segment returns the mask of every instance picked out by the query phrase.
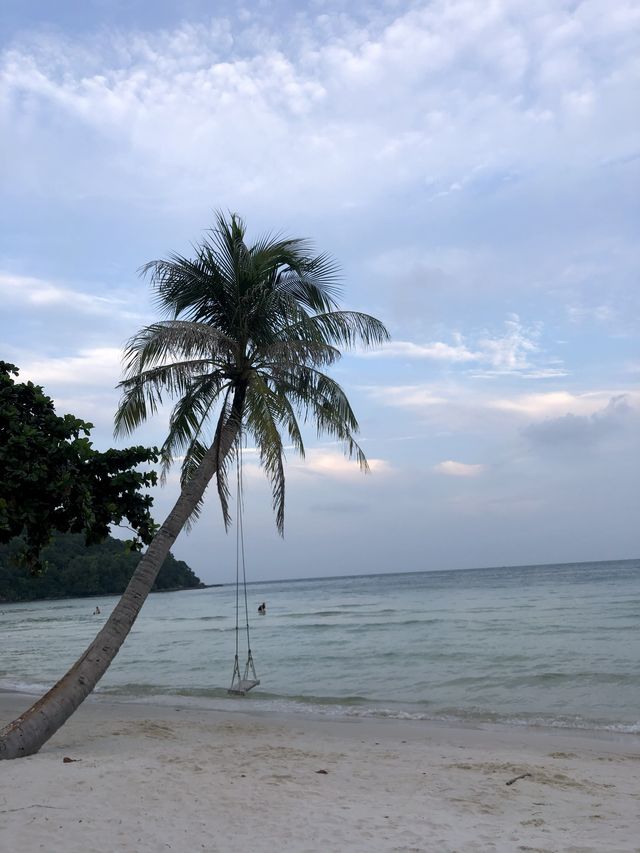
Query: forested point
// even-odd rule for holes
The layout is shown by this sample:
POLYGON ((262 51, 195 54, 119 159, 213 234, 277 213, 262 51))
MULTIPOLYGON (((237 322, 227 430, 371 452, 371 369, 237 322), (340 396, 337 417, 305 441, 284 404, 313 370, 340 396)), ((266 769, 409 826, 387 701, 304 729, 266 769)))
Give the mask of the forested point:
MULTIPOLYGON (((5 545, 0 545, 0 602, 11 602, 99 595, 121 595, 142 555, 127 549, 124 542, 109 536, 106 540, 98 544, 86 546, 84 534, 55 534, 50 544, 42 549, 41 559, 44 570, 39 574, 33 575, 27 566, 21 564, 20 555, 25 545, 18 537, 5 545)), ((153 591, 201 588, 205 586, 184 561, 175 559, 170 552, 160 570, 153 591)))

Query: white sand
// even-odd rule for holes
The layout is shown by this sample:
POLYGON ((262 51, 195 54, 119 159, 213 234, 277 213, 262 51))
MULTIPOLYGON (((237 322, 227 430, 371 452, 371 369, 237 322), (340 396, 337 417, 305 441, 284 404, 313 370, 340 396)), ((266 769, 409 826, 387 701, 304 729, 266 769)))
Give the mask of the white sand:
MULTIPOLYGON (((223 714, 200 709, 88 701, 37 756, 0 763, 0 850, 4 853, 85 853, 191 851, 323 851, 427 851, 437 853, 476 851, 640 851, 640 741, 632 736, 601 739, 585 735, 513 729, 461 729, 394 721, 320 721, 223 714), (505 783, 523 772, 532 774, 508 787, 505 783)), ((27 697, 0 693, 0 723, 7 722, 26 707, 27 697)))

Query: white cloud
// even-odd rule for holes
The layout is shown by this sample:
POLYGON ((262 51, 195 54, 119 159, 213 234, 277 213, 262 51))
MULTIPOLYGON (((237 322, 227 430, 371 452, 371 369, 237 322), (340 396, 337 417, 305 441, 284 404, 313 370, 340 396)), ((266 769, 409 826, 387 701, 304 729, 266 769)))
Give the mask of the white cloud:
POLYGON ((505 321, 506 331, 504 335, 492 338, 488 337, 481 340, 480 344, 491 366, 498 372, 507 373, 519 372, 530 368, 530 356, 539 350, 537 342, 540 334, 539 326, 534 326, 527 329, 522 326, 517 315, 513 315, 505 321))
POLYGON ((111 314, 130 317, 135 316, 125 310, 128 300, 115 295, 104 296, 78 291, 56 282, 39 278, 0 272, 0 298, 5 304, 24 305, 36 310, 46 311, 54 307, 62 307, 67 312, 91 313, 100 315, 111 314))
POLYGON ((560 363, 559 358, 550 359, 545 355, 541 343, 543 327, 539 322, 526 326, 522 324, 517 314, 512 314, 505 322, 505 332, 501 335, 483 337, 478 343, 478 348, 482 354, 481 358, 490 367, 474 375, 482 377, 517 375, 532 379, 544 379, 555 377, 566 376, 568 371, 558 366, 550 366, 550 362, 556 365, 560 363))
POLYGON ((522 428, 530 424, 544 423, 545 419, 560 419, 566 416, 588 418, 607 409, 612 399, 623 399, 625 406, 640 411, 640 392, 632 388, 619 390, 601 389, 578 393, 566 389, 539 393, 513 393, 511 388, 508 394, 498 396, 490 385, 478 383, 467 377, 462 381, 418 385, 372 386, 366 389, 377 404, 407 410, 420 418, 432 437, 443 434, 468 435, 490 437, 511 435, 514 439, 522 428))
POLYGON ((482 464, 469 464, 451 460, 447 460, 434 465, 434 471, 449 476, 471 478, 479 476, 486 470, 486 466, 482 464))
POLYGON ((594 1, 572 6, 546 0, 534 6, 521 0, 479 5, 463 0, 437 0, 417 7, 398 4, 370 11, 367 22, 345 14, 328 17, 302 14, 277 26, 258 7, 244 24, 220 18, 205 24, 186 23, 171 31, 97 34, 81 43, 42 34, 17 41, 3 56, 1 76, 5 130, 21 182, 35 189, 47 174, 60 193, 110 196, 116 192, 137 193, 140 204, 149 188, 170 205, 187 187, 204 200, 230 193, 273 201, 273 179, 286 169, 287 180, 279 184, 283 207, 298 198, 301 190, 348 205, 402 187, 428 186, 434 200, 469 192, 487 175, 534 170, 549 157, 579 167, 602 157, 605 138, 608 157, 627 154, 633 120, 619 99, 637 77, 632 33, 639 28, 633 0, 617 0, 616 16, 625 25, 597 21, 594 1), (101 170, 86 162, 76 129, 92 131, 106 144, 101 170), (39 152, 42 160, 24 154, 24 146, 39 152), (32 132, 46 121, 47 136, 32 132), (64 166, 62 175, 51 171, 52 165, 64 166), (69 157, 69 146, 80 155, 69 157))
POLYGON ((623 394, 629 405, 637 405, 640 401, 640 392, 631 390, 624 392, 615 392, 608 390, 600 390, 579 394, 575 394, 565 391, 517 395, 510 398, 504 398, 487 401, 486 405, 490 408, 536 420, 552 417, 559 417, 569 414, 588 416, 592 415, 606 407, 612 398, 623 394))
POLYGON ((32 381, 37 384, 54 386, 58 388, 65 386, 101 386, 107 393, 113 389, 122 376, 122 350, 115 347, 100 347, 80 351, 76 354, 67 356, 25 359, 21 361, 20 378, 32 381))
MULTIPOLYGON (((304 459, 297 458, 289 462, 287 467, 292 474, 320 476, 338 480, 352 479, 364 476, 357 462, 350 460, 338 451, 322 449, 310 449, 306 454, 304 459)), ((387 474, 391 469, 389 463, 381 458, 368 459, 371 474, 387 474)))
MULTIPOLYGON (((285 461, 287 479, 297 480, 318 477, 335 480, 348 481, 357 481, 366 476, 356 461, 348 459, 340 450, 321 448, 308 448, 303 459, 292 452, 288 454, 285 461)), ((248 480, 263 480, 265 475, 260 463, 257 448, 246 448, 243 452, 244 459, 243 474, 248 480)), ((388 461, 378 458, 369 458, 369 474, 380 475, 385 475, 391 472, 392 468, 388 461)), ((284 449, 292 451, 292 447, 284 449)))
POLYGON ((365 389, 377 400, 388 405, 415 408, 437 407, 447 404, 449 397, 437 392, 429 386, 418 385, 382 386, 369 386, 365 389))
MULTIPOLYGON (((111 10, 109 30, 99 26, 104 4, 91 4, 83 24, 38 31, 25 3, 21 29, 7 35, 0 58, 0 171, 6 223, 5 253, 0 269, 32 272, 44 277, 1 282, 7 352, 61 404, 85 418, 100 414, 109 437, 120 369, 118 348, 142 321, 122 322, 130 293, 110 287, 116 276, 129 277, 138 264, 173 249, 187 253, 215 207, 243 212, 253 235, 268 227, 312 236, 346 267, 350 303, 386 320, 397 338, 376 361, 341 362, 338 377, 348 392, 356 383, 374 399, 357 400, 357 413, 377 454, 373 477, 367 479, 332 446, 287 466, 301 495, 311 495, 318 506, 339 489, 337 505, 377 487, 393 495, 369 504, 356 537, 359 542, 387 528, 370 520, 392 513, 403 547, 416 543, 417 560, 398 558, 398 565, 422 565, 425 517, 444 546, 432 556, 449 565, 477 560, 483 539, 499 563, 511 536, 513 560, 526 561, 533 555, 584 554, 631 553, 634 533, 631 417, 617 411, 605 417, 608 401, 635 378, 621 368, 635 357, 629 342, 637 330, 637 252, 633 222, 638 159, 638 0, 616 0, 602 14, 602 0, 491 0, 390 0, 382 3, 312 2, 283 17, 284 5, 255 1, 223 18, 186 22, 167 30, 150 29, 117 29, 131 17, 111 10), (589 453, 576 465, 532 451, 542 442, 625 423, 607 437, 600 470, 589 453), (460 537, 460 511, 441 500, 456 482, 478 502, 479 534, 460 537), (432 474, 437 460, 458 466, 491 459, 484 475, 456 481, 432 474), (553 518, 545 530, 532 515, 539 496, 553 518), (589 483, 613 483, 605 501, 589 483), (518 525, 503 524, 520 497, 518 525), (563 517, 564 550, 556 550, 558 518, 563 517), (613 338, 624 324, 628 339, 613 338), (494 507, 497 524, 485 527, 494 507), (627 514, 629 535, 619 536, 627 514), (425 470, 434 489, 424 489, 425 470)), ((373 571, 390 566, 377 548, 369 554, 373 571)), ((164 411, 149 429, 162 441, 164 411)))
MULTIPOLYGON (((518 375, 535 379, 565 376, 567 372, 563 368, 549 365, 549 357, 545 355, 540 342, 543 328, 541 323, 535 323, 527 327, 522 324, 518 315, 512 314, 505 321, 505 332, 492 335, 486 331, 470 349, 461 334, 454 334, 454 344, 448 344, 440 341, 419 344, 407 341, 393 341, 372 352, 362 351, 360 355, 371 358, 384 356, 411 359, 427 359, 452 365, 460 365, 475 362, 479 367, 472 372, 477 377, 518 375)), ((559 359, 555 358, 552 363, 559 364, 559 359)))
POLYGON ((442 342, 437 342, 426 344, 418 344, 406 341, 395 341, 381 345, 381 349, 371 352, 364 352, 363 356, 374 357, 381 356, 415 358, 420 359, 430 359, 443 362, 460 363, 478 360, 480 354, 469 351, 463 344, 453 346, 442 342))
POLYGON ((570 322, 578 325, 590 320, 599 323, 612 323, 617 317, 617 312, 610 304, 602 304, 590 306, 579 304, 567 305, 567 312, 570 322))
POLYGON ((637 431, 637 419, 638 411, 633 408, 625 394, 613 396, 605 406, 590 414, 577 415, 572 412, 556 417, 551 417, 528 424, 522 432, 532 443, 540 447, 558 448, 563 451, 590 446, 606 440, 622 431, 628 426, 637 431))

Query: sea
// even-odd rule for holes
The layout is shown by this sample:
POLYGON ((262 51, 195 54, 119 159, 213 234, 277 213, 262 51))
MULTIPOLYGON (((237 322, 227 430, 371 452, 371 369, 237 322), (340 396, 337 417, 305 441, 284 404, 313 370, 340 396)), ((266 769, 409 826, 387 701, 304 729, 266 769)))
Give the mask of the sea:
MULTIPOLYGON (((485 725, 536 726, 640 734, 640 560, 366 575, 254 583, 247 586, 250 643, 260 684, 245 696, 229 696, 237 635, 241 665, 248 654, 243 590, 240 595, 240 617, 236 633, 236 586, 150 595, 127 641, 97 688, 95 696, 133 702, 148 701, 268 714, 280 713, 327 718, 383 718, 485 725), (264 600, 266 615, 256 613, 264 600)), ((51 686, 81 654, 118 600, 105 597, 0 605, 0 689, 36 694, 51 686)))

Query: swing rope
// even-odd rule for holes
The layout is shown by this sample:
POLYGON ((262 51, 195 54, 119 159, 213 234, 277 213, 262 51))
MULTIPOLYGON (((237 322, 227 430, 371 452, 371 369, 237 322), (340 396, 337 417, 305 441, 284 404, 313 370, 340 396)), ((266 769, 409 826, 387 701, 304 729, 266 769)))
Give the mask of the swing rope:
POLYGON ((236 599, 235 656, 234 669, 231 685, 228 692, 243 695, 251 689, 259 684, 251 651, 246 571, 243 519, 244 499, 242 465, 242 437, 240 434, 236 441, 236 516, 237 520, 236 529, 236 599), (240 604, 240 578, 242 573, 242 580, 248 656, 243 676, 241 675, 239 661, 240 604))
POLYGON ((239 652, 240 578, 240 569, 242 569, 242 580, 248 653, 251 655, 250 632, 247 589, 245 551, 243 521, 244 502, 242 464, 242 446, 238 437, 237 444, 237 473, 236 516, 237 520, 236 533, 236 656, 239 652))

